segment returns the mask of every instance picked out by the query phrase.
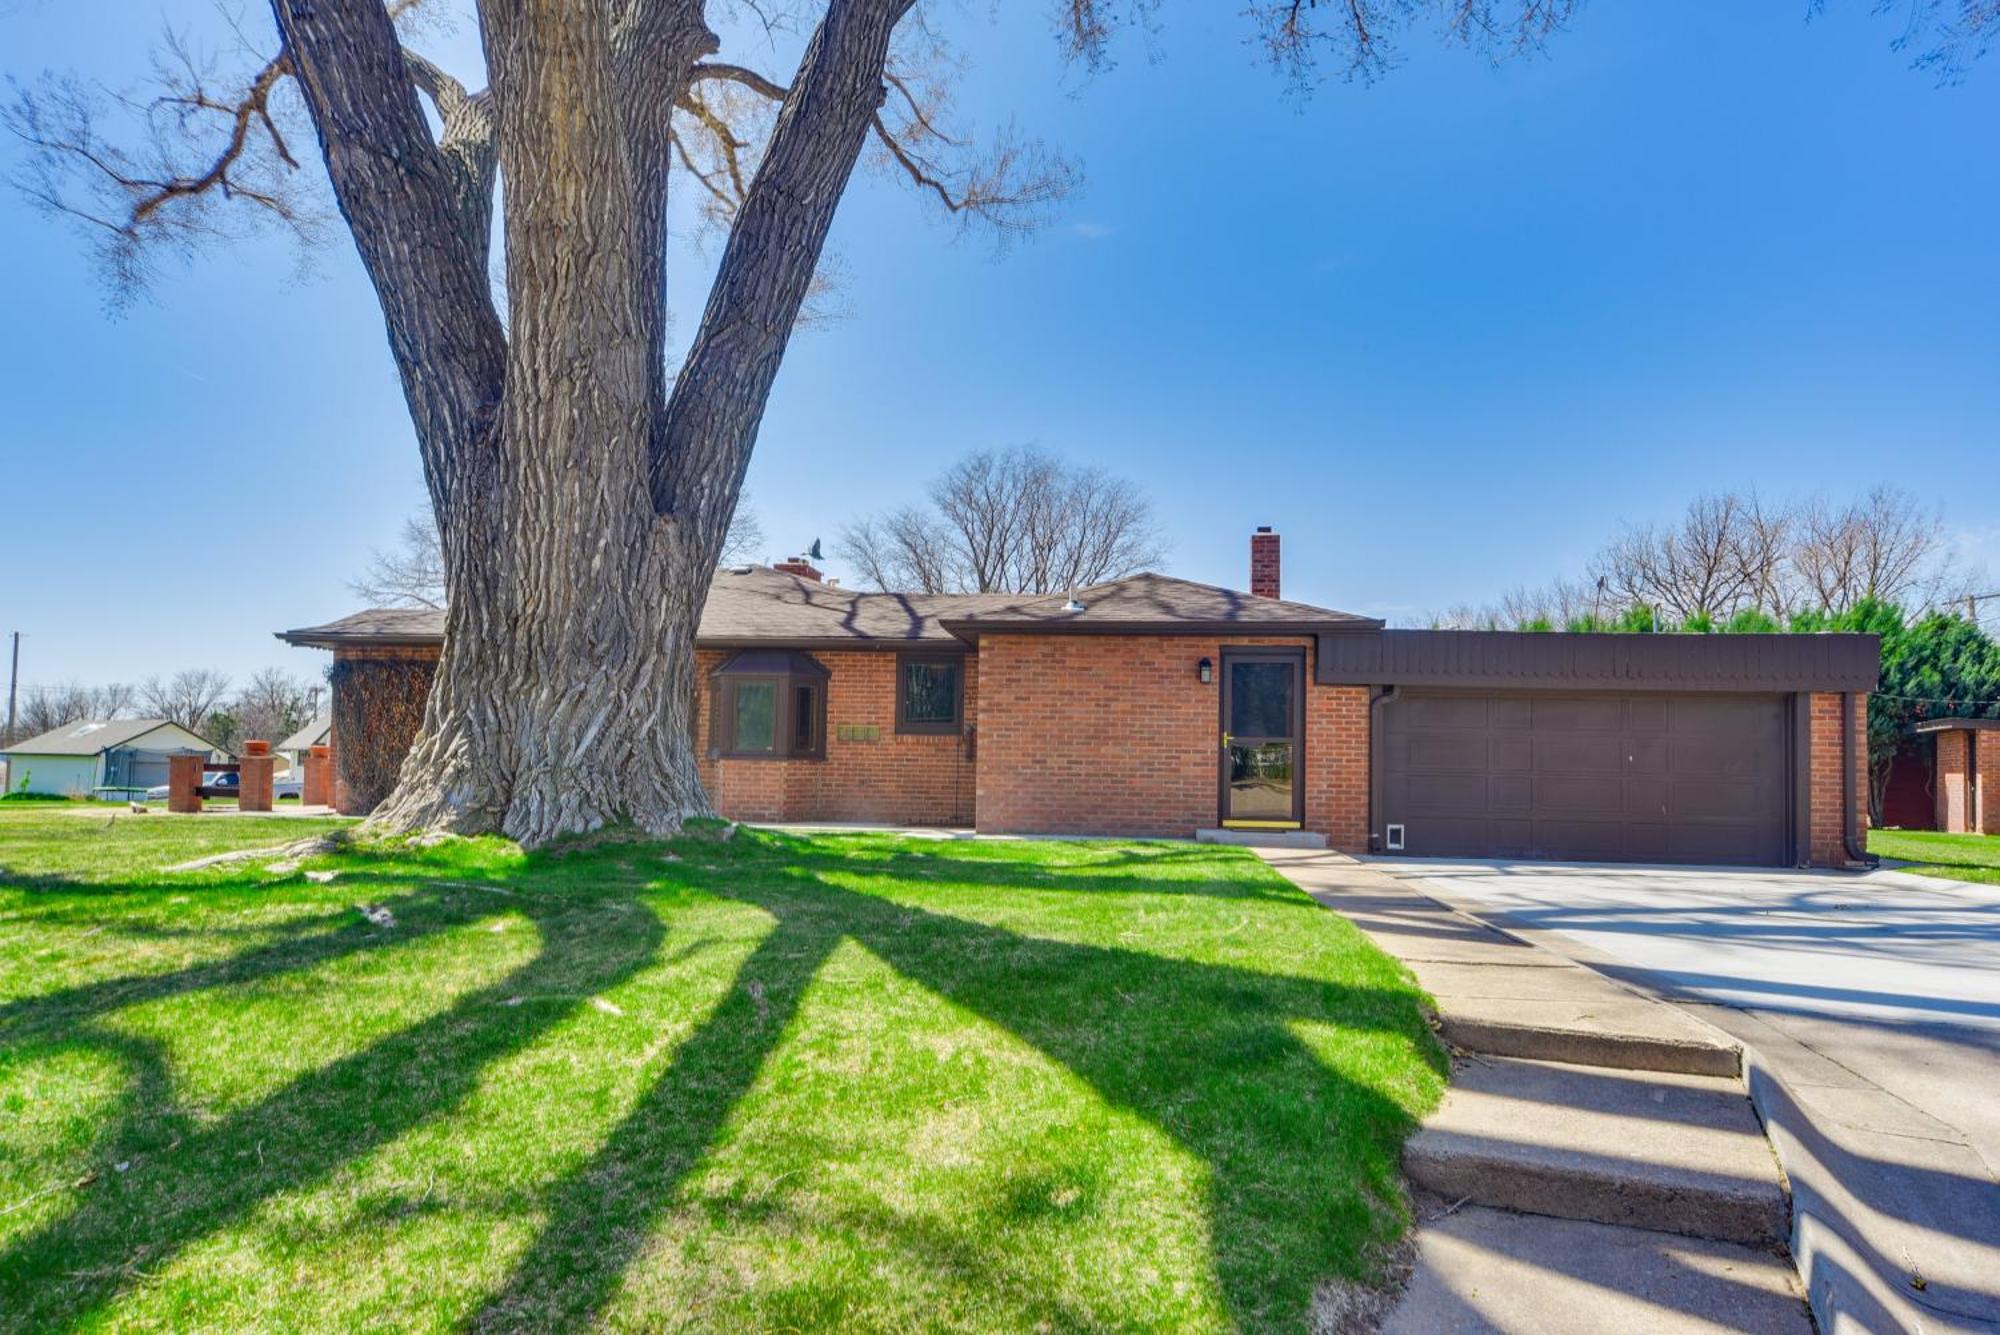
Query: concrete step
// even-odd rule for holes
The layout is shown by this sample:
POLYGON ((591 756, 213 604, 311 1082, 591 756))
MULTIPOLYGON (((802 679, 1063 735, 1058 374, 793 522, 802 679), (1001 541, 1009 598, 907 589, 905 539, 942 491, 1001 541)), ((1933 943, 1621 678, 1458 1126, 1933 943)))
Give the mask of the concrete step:
POLYGON ((1424 1210, 1420 1202, 1415 1265, 1410 1284, 1381 1325, 1382 1335, 1472 1335, 1485 1332, 1532 1332, 1536 1335, 1593 1335, 1614 1331, 1669 1335, 1745 1331, 1768 1335, 1811 1335, 1813 1327, 1790 1264, 1771 1250, 1596 1223, 1529 1216, 1469 1206, 1454 1211, 1424 1210))
POLYGON ((1497 1058, 1463 1062, 1439 1110, 1404 1146, 1404 1169, 1414 1183, 1447 1199, 1514 1211, 1648 1229, 1757 1246, 1778 1246, 1788 1234, 1789 1210, 1772 1153, 1739 1082, 1724 1078, 1497 1058))
POLYGON ((1629 1069, 1730 1077, 1740 1073, 1740 1045, 1728 1036, 1672 1007, 1627 991, 1590 970, 1536 951, 1525 963, 1407 960, 1420 983, 1439 1001, 1440 1036, 1457 1048, 1473 1053, 1629 1069))
POLYGON ((1227 828, 1200 828, 1195 833, 1196 842, 1201 843, 1257 848, 1312 851, 1327 849, 1327 840, 1323 834, 1301 830, 1270 830, 1227 828))

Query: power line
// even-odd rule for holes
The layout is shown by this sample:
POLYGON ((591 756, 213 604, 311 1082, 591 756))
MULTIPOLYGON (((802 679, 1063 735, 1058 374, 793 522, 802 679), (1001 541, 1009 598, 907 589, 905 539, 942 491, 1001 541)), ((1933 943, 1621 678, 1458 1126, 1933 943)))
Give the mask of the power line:
POLYGON ((1919 703, 1942 704, 1954 707, 1982 707, 2000 705, 2000 699, 1962 699, 1955 697, 1916 697, 1878 691, 1868 693, 1872 696, 1909 703, 1919 703))

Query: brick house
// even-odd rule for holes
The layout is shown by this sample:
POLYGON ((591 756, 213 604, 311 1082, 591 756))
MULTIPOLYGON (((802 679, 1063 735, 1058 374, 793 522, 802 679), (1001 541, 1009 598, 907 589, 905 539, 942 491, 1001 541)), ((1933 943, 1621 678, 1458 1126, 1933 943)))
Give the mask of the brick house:
MULTIPOLYGON (((698 744, 702 778, 719 811, 738 820, 958 826, 989 832, 1189 837, 1210 829, 1298 832, 1352 852, 1838 866, 1854 860, 1866 822, 1865 694, 1877 681, 1878 642, 1869 635, 1616 635, 1387 630, 1380 621, 1280 598, 1279 536, 1263 528, 1252 536, 1249 593, 1147 573, 1058 596, 869 593, 837 587, 804 560, 718 571, 697 633, 698 744)), ((336 806, 361 813, 385 796, 414 734, 443 635, 441 613, 375 609, 280 637, 332 652, 336 806)))
POLYGON ((1935 809, 1929 828, 1952 833, 2000 834, 2000 719, 1953 717, 1922 721, 1914 727, 1915 734, 1934 741, 1932 772, 1935 809))

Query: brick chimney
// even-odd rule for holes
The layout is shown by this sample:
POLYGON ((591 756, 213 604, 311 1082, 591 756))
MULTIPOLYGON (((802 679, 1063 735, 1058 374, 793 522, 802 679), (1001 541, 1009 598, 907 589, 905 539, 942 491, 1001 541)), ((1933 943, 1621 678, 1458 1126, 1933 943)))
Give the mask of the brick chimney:
POLYGON ((822 581, 822 572, 812 565, 807 558, 800 556, 791 556, 785 560, 774 564, 772 568, 776 571, 789 574, 815 582, 822 581))
POLYGON ((1269 526, 1259 526, 1251 537, 1250 590, 1254 596, 1276 599, 1280 597, 1280 536, 1269 526))

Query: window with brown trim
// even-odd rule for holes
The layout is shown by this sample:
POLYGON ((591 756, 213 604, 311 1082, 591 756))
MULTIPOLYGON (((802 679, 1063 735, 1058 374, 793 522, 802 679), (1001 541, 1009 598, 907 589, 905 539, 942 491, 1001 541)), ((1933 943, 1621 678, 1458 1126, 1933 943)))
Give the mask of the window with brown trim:
POLYGON ((897 678, 896 731, 903 734, 955 735, 963 723, 964 657, 959 655, 919 654, 906 653, 898 655, 897 678))
POLYGON ((827 670, 808 655, 799 652, 757 650, 738 653, 711 674, 711 755, 736 758, 819 759, 824 757, 827 670))

